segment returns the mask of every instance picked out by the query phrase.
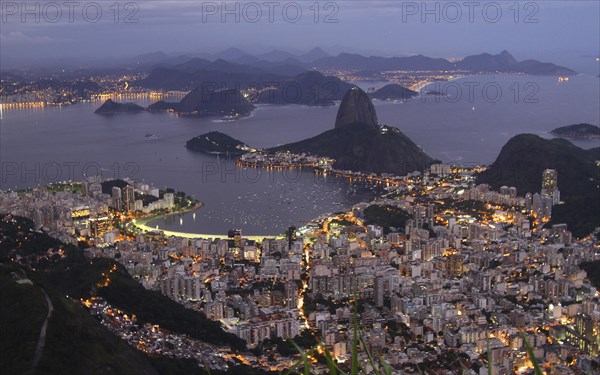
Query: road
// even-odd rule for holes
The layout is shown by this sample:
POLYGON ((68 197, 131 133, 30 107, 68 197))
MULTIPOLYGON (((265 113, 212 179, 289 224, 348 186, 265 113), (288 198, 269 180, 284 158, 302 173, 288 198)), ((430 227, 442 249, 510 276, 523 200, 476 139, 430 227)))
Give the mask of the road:
POLYGON ((34 370, 38 365, 41 359, 41 358, 45 344, 46 338, 46 334, 49 318, 51 317, 53 310, 53 305, 51 300, 44 289, 41 286, 40 289, 44 295, 47 303, 48 309, 47 315, 43 324, 41 328, 39 338, 36 347, 33 364, 34 370))

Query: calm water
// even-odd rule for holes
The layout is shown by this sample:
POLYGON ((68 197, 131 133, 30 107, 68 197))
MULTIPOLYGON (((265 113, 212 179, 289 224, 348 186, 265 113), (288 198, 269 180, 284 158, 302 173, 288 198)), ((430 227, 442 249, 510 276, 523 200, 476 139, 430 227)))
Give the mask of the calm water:
MULTIPOLYGON (((267 147, 308 138, 333 127, 338 107, 318 108, 295 106, 261 106, 252 117, 232 122, 224 122, 212 119, 181 118, 167 114, 138 113, 106 117, 92 114, 101 103, 84 103, 66 107, 2 111, 0 129, 1 189, 29 186, 100 173, 105 177, 128 177, 182 190, 205 202, 205 208, 197 212, 195 218, 191 214, 159 221, 159 228, 201 233, 222 233, 231 228, 242 228, 246 234, 279 234, 290 224, 299 224, 323 213, 338 211, 366 198, 348 193, 347 183, 333 179, 317 180, 311 171, 290 171, 269 173, 265 171, 237 169, 233 161, 187 151, 184 146, 187 139, 216 129, 256 147, 267 147), (146 134, 154 134, 158 139, 148 140, 146 134)), ((448 96, 426 96, 403 103, 374 101, 380 123, 398 127, 433 157, 447 162, 488 163, 494 160, 501 148, 511 136, 526 132, 546 136, 554 127, 583 122, 600 124, 600 88, 597 77, 581 75, 559 84, 556 78, 507 75, 471 77, 432 85, 427 89, 446 92, 448 96)), ((582 147, 598 146, 598 142, 577 142, 582 147)))

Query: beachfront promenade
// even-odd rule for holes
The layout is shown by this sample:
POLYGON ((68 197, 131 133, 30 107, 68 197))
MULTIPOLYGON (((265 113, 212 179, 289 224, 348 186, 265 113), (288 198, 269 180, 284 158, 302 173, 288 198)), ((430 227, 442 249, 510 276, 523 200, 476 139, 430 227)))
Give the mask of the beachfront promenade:
MULTIPOLYGON (((199 239, 201 238, 206 239, 210 238, 215 239, 230 239, 226 234, 207 234, 191 233, 171 231, 161 229, 157 229, 149 226, 148 227, 147 222, 152 219, 135 219, 131 221, 135 227, 145 232, 158 231, 164 232, 165 236, 186 238, 199 239)), ((243 238, 259 242, 266 238, 284 238, 280 235, 278 236, 272 235, 244 235, 243 238)))

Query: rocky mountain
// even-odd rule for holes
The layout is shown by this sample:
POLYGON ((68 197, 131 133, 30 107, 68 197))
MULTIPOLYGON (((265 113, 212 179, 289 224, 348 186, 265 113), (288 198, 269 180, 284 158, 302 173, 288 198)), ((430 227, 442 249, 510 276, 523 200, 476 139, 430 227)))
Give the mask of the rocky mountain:
POLYGON ((600 148, 585 150, 576 146, 564 139, 544 139, 538 136, 530 134, 521 134, 510 139, 502 149, 499 155, 492 165, 477 177, 477 183, 486 183, 496 189, 504 185, 516 187, 519 195, 541 191, 543 169, 556 169, 558 173, 558 187, 561 192, 561 199, 566 202, 554 208, 552 218, 554 222, 566 222, 575 234, 581 236, 587 234, 600 224, 600 169, 597 163, 600 158, 600 148))
POLYGON ((379 173, 390 173, 402 175, 417 170, 421 170, 428 167, 434 160, 426 154, 411 140, 398 129, 393 127, 377 125, 377 119, 375 110, 367 94, 359 88, 355 87, 348 91, 343 98, 336 120, 335 128, 311 138, 298 142, 272 148, 269 152, 286 151, 294 153, 306 153, 323 156, 330 157, 336 160, 334 167, 339 169, 379 173))
POLYGON ((238 90, 223 90, 211 91, 199 86, 186 95, 181 101, 176 103, 161 101, 154 103, 148 107, 149 111, 157 112, 162 111, 171 111, 181 115, 192 116, 225 116, 235 118, 240 118, 248 115, 256 108, 252 104, 248 102, 238 90))
POLYGON ((384 86, 376 91, 369 95, 373 98, 383 100, 405 100, 417 95, 418 95, 418 92, 412 90, 396 84, 389 84, 384 86))
POLYGON ((375 109, 368 95, 364 91, 357 87, 352 87, 345 95, 340 105, 336 118, 335 127, 336 129, 345 127, 351 125, 360 124, 365 126, 374 127, 378 126, 378 122, 375 109))
POLYGON ((223 154, 234 156, 243 154, 250 151, 250 147, 242 142, 227 135, 216 131, 214 131, 193 138, 187 141, 186 148, 193 151, 216 155, 223 154))
POLYGON ((115 102, 111 99, 107 99, 94 113, 104 115, 110 115, 120 113, 130 113, 141 112, 146 110, 145 108, 134 103, 121 103, 115 102))

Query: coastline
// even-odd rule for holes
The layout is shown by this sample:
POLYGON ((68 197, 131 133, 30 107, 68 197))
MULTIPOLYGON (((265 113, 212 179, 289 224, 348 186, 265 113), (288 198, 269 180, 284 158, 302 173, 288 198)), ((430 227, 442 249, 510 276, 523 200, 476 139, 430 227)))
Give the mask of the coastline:
MULTIPOLYGON (((193 239, 219 239, 226 240, 230 238, 227 234, 204 234, 172 231, 161 229, 157 229, 148 225, 148 222, 163 217, 167 217, 184 214, 196 211, 203 207, 203 202, 198 202, 192 207, 166 214, 159 214, 137 219, 133 219, 131 222, 133 226, 145 233, 145 232, 160 231, 164 233, 168 237, 177 237, 193 239)), ((244 235, 243 238, 256 241, 261 241, 266 238, 284 238, 280 235, 278 236, 272 235, 244 235)))

